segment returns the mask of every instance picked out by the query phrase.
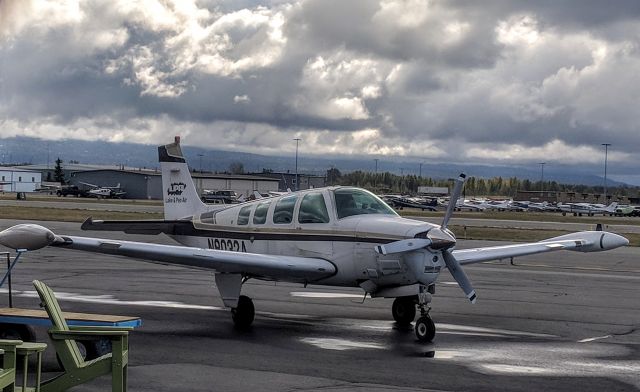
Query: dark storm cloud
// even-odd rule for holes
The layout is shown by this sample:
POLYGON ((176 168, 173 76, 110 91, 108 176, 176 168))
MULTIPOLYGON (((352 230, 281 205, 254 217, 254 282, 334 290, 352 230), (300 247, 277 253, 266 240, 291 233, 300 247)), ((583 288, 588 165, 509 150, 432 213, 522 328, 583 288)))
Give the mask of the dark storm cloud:
POLYGON ((28 2, 0 0, 0 131, 5 137, 20 129, 32 136, 51 137, 52 127, 65 137, 114 139, 130 138, 151 143, 182 128, 193 142, 254 151, 258 149, 274 152, 293 136, 303 135, 313 152, 425 155, 488 160, 512 156, 511 161, 546 159, 553 155, 566 162, 592 162, 603 140, 617 145, 620 159, 632 159, 640 144, 635 131, 640 118, 634 104, 640 99, 640 53, 640 3, 636 1, 599 2, 515 1, 298 1, 156 1, 28 2), (575 148, 576 154, 563 154, 563 149, 575 148))

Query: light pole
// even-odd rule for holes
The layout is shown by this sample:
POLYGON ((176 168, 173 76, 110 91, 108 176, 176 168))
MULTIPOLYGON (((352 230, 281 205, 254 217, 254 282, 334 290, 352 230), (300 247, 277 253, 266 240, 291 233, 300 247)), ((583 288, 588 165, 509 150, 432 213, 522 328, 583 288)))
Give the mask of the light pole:
POLYGON ((374 185, 374 190, 377 191, 377 182, 378 164, 378 158, 374 158, 375 164, 375 168, 374 185))
POLYGON ((299 138, 292 139, 296 141, 296 146, 295 165, 295 170, 296 188, 295 186, 296 191, 299 190, 299 186, 298 169, 298 149, 299 143, 301 139, 299 138))
POLYGON ((419 163, 419 178, 422 178, 422 169, 423 163, 419 163))
POLYGON ((604 171, 604 204, 607 204, 607 165, 608 151, 608 147, 612 145, 609 143, 602 143, 602 144, 605 148, 605 152, 604 171))
POLYGON ((544 192, 544 164, 545 166, 546 162, 541 162, 539 163, 541 166, 541 197, 545 197, 543 196, 544 192))
POLYGON ((203 154, 201 153, 198 154, 199 158, 199 165, 200 173, 202 173, 202 160, 203 154))

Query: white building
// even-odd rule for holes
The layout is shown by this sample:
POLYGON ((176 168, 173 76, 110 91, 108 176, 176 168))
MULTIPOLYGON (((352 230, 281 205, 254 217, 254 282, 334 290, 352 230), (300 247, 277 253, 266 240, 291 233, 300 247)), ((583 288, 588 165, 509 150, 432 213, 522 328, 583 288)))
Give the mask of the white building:
POLYGON ((0 167, 0 191, 5 192, 32 192, 41 187, 42 177, 41 173, 36 171, 28 170, 12 167, 0 167))

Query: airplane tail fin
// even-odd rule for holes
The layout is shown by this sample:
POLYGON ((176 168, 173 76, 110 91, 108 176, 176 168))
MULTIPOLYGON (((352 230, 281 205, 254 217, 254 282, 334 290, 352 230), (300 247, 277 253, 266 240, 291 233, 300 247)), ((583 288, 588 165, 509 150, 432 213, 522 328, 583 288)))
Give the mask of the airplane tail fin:
POLYGON ((192 178, 187 164, 180 147, 180 138, 176 137, 174 143, 158 147, 159 159, 161 168, 162 178, 164 213, 165 220, 172 220, 179 219, 198 214, 207 211, 207 206, 201 201, 192 178))
POLYGON ((612 202, 606 209, 607 211, 614 212, 618 204, 617 202, 612 202))

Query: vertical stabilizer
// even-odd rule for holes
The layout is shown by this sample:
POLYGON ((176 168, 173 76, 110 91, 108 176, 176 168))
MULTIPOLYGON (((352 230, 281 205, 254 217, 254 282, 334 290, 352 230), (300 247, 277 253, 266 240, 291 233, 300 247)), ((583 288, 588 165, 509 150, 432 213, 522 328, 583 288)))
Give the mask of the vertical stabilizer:
POLYGON ((201 201, 181 150, 179 137, 176 137, 174 143, 158 147, 159 156, 159 160, 161 168, 163 193, 164 215, 165 220, 169 220, 180 219, 205 212, 207 209, 206 205, 201 201))

